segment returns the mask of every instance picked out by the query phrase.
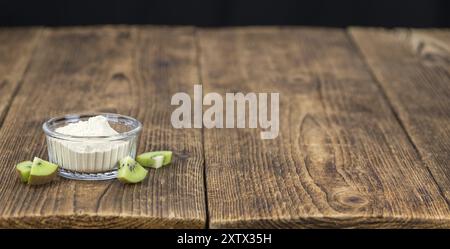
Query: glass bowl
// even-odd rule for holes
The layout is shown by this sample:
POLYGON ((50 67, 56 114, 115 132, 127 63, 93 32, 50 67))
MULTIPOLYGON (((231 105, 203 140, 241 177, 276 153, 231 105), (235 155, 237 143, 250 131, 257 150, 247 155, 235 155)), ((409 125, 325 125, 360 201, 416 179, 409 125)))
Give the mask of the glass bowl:
POLYGON ((59 175, 66 178, 80 180, 104 180, 116 178, 118 165, 119 160, 127 156, 135 158, 136 154, 139 136, 142 129, 142 125, 138 120, 124 115, 108 113, 94 113, 90 114, 72 114, 54 118, 49 120, 43 124, 43 129, 46 135, 49 160, 53 163, 60 165, 59 175), (79 121, 87 121, 88 119, 100 115, 106 118, 111 127, 120 134, 109 136, 72 136, 56 132, 56 129, 79 121))

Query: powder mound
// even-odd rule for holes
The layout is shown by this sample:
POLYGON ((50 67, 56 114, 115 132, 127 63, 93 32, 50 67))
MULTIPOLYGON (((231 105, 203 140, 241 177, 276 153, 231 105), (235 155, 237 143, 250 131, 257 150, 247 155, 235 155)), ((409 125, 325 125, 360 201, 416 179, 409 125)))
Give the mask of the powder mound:
POLYGON ((110 136, 120 134, 112 128, 109 123, 106 117, 100 115, 98 116, 92 117, 85 121, 79 121, 75 123, 71 123, 63 127, 57 128, 55 131, 62 134, 73 136, 84 136, 88 137, 97 136, 110 136))

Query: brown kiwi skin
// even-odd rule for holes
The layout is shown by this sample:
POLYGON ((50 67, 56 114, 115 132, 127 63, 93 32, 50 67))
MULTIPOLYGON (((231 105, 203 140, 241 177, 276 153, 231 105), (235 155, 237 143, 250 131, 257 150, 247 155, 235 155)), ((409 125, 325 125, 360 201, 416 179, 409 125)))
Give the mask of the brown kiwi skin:
POLYGON ((45 176, 32 176, 31 174, 28 180, 28 185, 40 185, 48 183, 52 181, 56 176, 58 171, 56 169, 52 174, 45 176))

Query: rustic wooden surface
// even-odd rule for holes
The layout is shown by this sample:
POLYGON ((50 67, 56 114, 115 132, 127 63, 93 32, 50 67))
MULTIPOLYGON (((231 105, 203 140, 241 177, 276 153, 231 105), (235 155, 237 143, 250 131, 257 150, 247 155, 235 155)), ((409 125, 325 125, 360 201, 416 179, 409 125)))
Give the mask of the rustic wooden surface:
POLYGON ((386 31, 378 29, 355 29, 350 30, 352 35, 357 43, 377 79, 386 91, 394 109, 405 128, 421 157, 432 174, 442 193, 450 204, 450 169, 449 165, 450 159, 450 32, 431 30, 415 30, 411 31, 401 30, 386 31))
POLYGON ((12 101, 13 97, 16 93, 18 89, 34 48, 39 37, 40 29, 0 29, 0 106, 0 124, 1 124, 12 101))
POLYGON ((176 130, 170 128, 170 103, 171 89, 182 90, 189 88, 192 82, 198 81, 195 52, 196 50, 192 28, 170 30, 154 28, 107 28, 78 28, 43 30, 42 38, 29 64, 20 90, 13 101, 0 133, 1 168, 0 173, 0 226, 5 227, 140 227, 144 228, 163 227, 204 227, 206 222, 201 135, 200 130, 176 130), (146 128, 141 135, 140 151, 163 149, 173 150, 179 155, 172 166, 156 171, 152 170, 144 183, 135 185, 124 185, 117 181, 88 182, 59 179, 51 184, 37 187, 32 187, 19 183, 11 166, 18 161, 29 159, 36 155, 46 158, 45 140, 40 128, 44 120, 50 116, 88 111, 99 111, 116 112, 136 117, 144 123, 146 128))
POLYGON ((438 226, 449 223, 449 208, 438 187, 410 143, 405 132, 397 121, 362 59, 344 31, 340 30, 287 29, 239 29, 220 31, 215 30, 200 32, 199 36, 201 56, 202 79, 206 92, 245 88, 244 92, 280 92, 282 102, 280 107, 281 133, 279 139, 264 141, 259 139, 258 132, 235 129, 218 129, 204 130, 208 199, 211 227, 361 227, 438 226))
POLYGON ((291 28, 241 28, 211 29, 117 26, 64 28, 0 29, 0 215, 0 227, 83 227, 204 228, 254 227, 258 228, 305 227, 450 227, 450 173, 448 166, 450 151, 450 83, 449 30, 412 30, 291 28), (22 185, 15 176, 14 166, 16 162, 38 156, 47 157, 44 136, 40 128, 43 122, 51 116, 67 113, 93 111, 117 112, 137 117, 144 125, 139 151, 170 149, 176 152, 175 163, 169 167, 152 172, 142 184, 126 186, 116 181, 94 182, 71 181, 60 178, 51 184, 37 187, 22 185), (273 140, 260 140, 259 129, 172 129, 170 98, 176 92, 192 92, 194 83, 202 83, 205 92, 280 92, 280 136, 273 140))

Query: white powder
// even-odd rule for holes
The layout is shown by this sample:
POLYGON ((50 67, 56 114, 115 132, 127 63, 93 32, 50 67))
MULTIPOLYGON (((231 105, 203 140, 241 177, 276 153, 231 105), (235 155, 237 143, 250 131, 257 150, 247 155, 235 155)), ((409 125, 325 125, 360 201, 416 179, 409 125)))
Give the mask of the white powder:
POLYGON ((49 153, 52 161, 58 164, 63 168, 71 171, 91 173, 108 171, 116 167, 118 161, 126 156, 130 153, 131 147, 129 141, 111 141, 89 137, 118 135, 116 134, 120 134, 111 127, 106 117, 102 116, 95 116, 87 120, 69 124, 63 127, 59 127, 55 131, 62 134, 74 136, 79 136, 86 137, 86 140, 76 141, 68 141, 55 138, 49 138, 49 153))
POLYGON ((109 124, 107 118, 103 116, 96 116, 90 118, 86 121, 80 121, 76 123, 71 123, 63 127, 57 128, 55 131, 62 134, 74 136, 108 136, 120 134, 112 128, 109 124))

